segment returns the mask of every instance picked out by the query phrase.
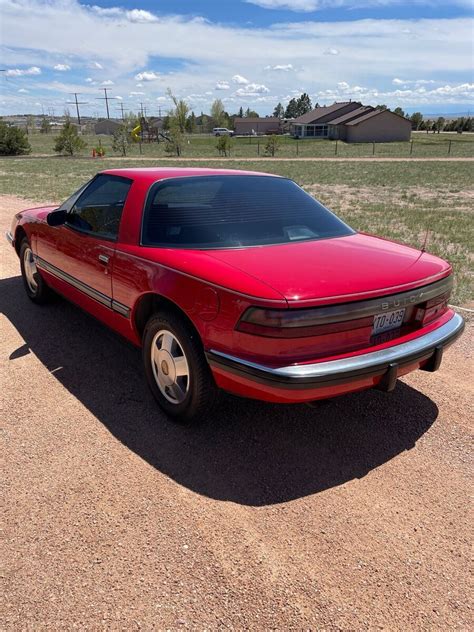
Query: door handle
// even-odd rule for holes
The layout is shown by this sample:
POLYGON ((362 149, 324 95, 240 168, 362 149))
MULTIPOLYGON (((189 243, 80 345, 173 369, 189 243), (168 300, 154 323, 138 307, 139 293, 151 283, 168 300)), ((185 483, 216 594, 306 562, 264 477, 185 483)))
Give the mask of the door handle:
POLYGON ((109 257, 105 255, 102 254, 98 256, 98 261, 104 265, 108 265, 109 261, 109 257))

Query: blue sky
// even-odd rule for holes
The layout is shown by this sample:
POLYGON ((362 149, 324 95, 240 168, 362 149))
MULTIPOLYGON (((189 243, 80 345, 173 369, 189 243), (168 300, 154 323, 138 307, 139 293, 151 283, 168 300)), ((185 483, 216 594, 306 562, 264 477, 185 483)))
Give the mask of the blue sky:
POLYGON ((99 0, 88 3, 71 0, 0 0, 2 59, 0 114, 40 111, 62 113, 73 91, 80 93, 83 114, 103 114, 103 102, 97 99, 105 86, 114 100, 113 112, 121 101, 127 110, 137 110, 143 102, 151 115, 166 111, 170 106, 166 88, 186 99, 196 112, 207 111, 215 98, 222 99, 227 110, 233 112, 249 106, 262 114, 270 113, 278 102, 284 103, 305 90, 319 104, 351 99, 369 104, 386 103, 391 107, 402 106, 406 111, 441 112, 463 112, 473 109, 473 3, 469 0, 145 0, 127 1, 99 0))

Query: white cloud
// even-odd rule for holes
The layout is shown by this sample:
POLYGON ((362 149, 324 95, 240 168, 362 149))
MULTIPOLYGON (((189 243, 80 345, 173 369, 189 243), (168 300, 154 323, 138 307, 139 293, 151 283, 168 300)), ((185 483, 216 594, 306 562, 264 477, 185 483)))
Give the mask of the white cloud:
POLYGON ((18 90, 18 93, 28 93, 29 91, 29 90, 22 88, 18 90))
POLYGON ((308 12, 313 11, 319 8, 320 2, 319 0, 245 0, 247 3, 254 4, 263 8, 270 9, 286 9, 297 12, 308 12))
MULTIPOLYGON (((311 12, 319 10, 339 8, 354 9, 366 8, 405 4, 404 0, 245 0, 245 2, 259 6, 266 9, 280 10, 284 9, 296 12, 311 12)), ((430 6, 443 5, 447 4, 446 0, 414 0, 415 4, 430 6)), ((451 0, 452 4, 472 10, 472 0, 451 0)))
POLYGON ((34 75, 41 75, 41 69, 36 66, 32 66, 26 69, 18 69, 20 68, 10 69, 6 70, 5 75, 8 77, 16 77, 34 75))
POLYGON ((230 85, 229 82, 225 81, 218 81, 215 86, 215 90, 226 90, 230 89, 230 85))
POLYGON ((420 85, 433 84, 437 82, 433 80, 420 79, 414 80, 405 80, 398 78, 394 78, 391 82, 395 85, 406 85, 413 84, 420 85))
MULTIPOLYGON (((36 81, 31 89, 48 91, 50 102, 67 92, 93 91, 104 77, 114 81, 118 93, 128 95, 130 90, 146 89, 153 102, 167 85, 178 95, 212 93, 206 103, 213 101, 217 83, 229 84, 228 97, 252 106, 258 98, 274 96, 275 104, 286 95, 307 91, 312 96, 321 91, 331 103, 341 91, 336 85, 335 77, 346 80, 350 88, 358 88, 367 92, 346 93, 349 98, 362 94, 367 103, 383 101, 375 95, 393 93, 384 100, 391 106, 398 99, 412 99, 416 106, 434 98, 437 103, 468 103, 465 89, 435 92, 432 88, 461 86, 471 80, 473 19, 467 17, 430 19, 354 19, 354 14, 339 14, 338 21, 327 22, 304 15, 308 19, 269 26, 229 25, 160 12, 160 17, 132 16, 124 9, 96 11, 80 0, 0 0, 2 4, 2 21, 3 67, 17 70, 32 67, 53 67, 59 59, 68 60, 79 74, 79 78, 61 85, 36 81), (161 74, 152 70, 157 57, 177 62, 172 71, 161 74), (159 80, 133 79, 140 72, 154 72, 159 80), (248 86, 252 82, 256 87, 245 88, 244 96, 232 96, 232 92, 248 86), (314 61, 324 54, 324 62, 314 74, 314 61), (293 66, 293 71, 272 71, 268 68, 293 66), (214 50, 226 50, 226 56, 217 59, 214 50), (424 82, 436 80, 434 85, 420 83, 420 68, 424 82), (332 49, 342 51, 339 56, 328 52, 332 49), (409 83, 392 83, 393 77, 409 83), (264 86, 269 92, 260 92, 258 86, 264 86), (344 68, 340 67, 343 52, 344 68)), ((136 2, 135 7, 155 5, 136 2)), ((19 97, 13 84, 9 89, 19 97)), ((385 4, 393 0, 376 0, 385 4)), ((375 0, 359 0, 370 4, 375 0)), ((319 0, 320 7, 327 0, 319 0)))
POLYGON ((277 71, 289 72, 294 70, 294 66, 291 64, 278 64, 273 66, 269 65, 265 66, 264 70, 277 71))
POLYGON ((159 74, 154 71, 144 71, 135 75, 135 80, 140 81, 152 81, 156 80, 160 78, 159 74))
POLYGON ((249 83, 248 78, 247 80, 244 76, 237 74, 236 74, 232 77, 232 81, 237 84, 244 85, 249 83))
POLYGON ((234 94, 234 96, 244 97, 253 96, 258 96, 262 94, 270 92, 270 91, 265 85, 253 83, 249 83, 243 87, 239 88, 234 94))
POLYGON ((86 83, 94 83, 94 81, 91 77, 87 77, 85 80, 86 83))
POLYGON ((67 71, 71 69, 71 68, 69 65, 65 64, 57 64, 54 66, 54 70, 61 71, 67 71))
POLYGON ((331 47, 329 48, 328 48, 323 51, 323 55, 330 55, 335 56, 340 54, 340 52, 338 49, 331 47))
POLYGON ((110 86, 114 85, 114 82, 111 80, 105 80, 101 82, 102 87, 103 86, 110 86))
POLYGON ((130 94, 131 97, 136 96, 146 95, 145 94, 145 92, 137 91, 131 91, 130 94))
POLYGON ((149 12, 145 10, 133 9, 134 10, 127 11, 126 14, 129 21, 136 23, 150 23, 158 21, 158 17, 149 12))

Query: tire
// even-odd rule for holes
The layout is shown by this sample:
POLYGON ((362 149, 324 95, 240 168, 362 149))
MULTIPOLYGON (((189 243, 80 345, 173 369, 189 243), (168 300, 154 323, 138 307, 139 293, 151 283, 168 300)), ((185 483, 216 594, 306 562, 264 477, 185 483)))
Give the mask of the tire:
POLYGON ((20 245, 20 253, 19 251, 21 273, 25 290, 29 299, 38 304, 43 304, 48 302, 52 297, 52 292, 43 279, 37 269, 34 260, 33 254, 29 242, 25 236, 20 245))
POLYGON ((167 415, 175 421, 184 424, 196 423, 209 415, 217 400, 218 391, 208 364, 205 358, 200 339, 193 327, 182 317, 170 310, 152 316, 146 325, 143 336, 142 352, 145 372, 148 384, 157 402, 167 415))

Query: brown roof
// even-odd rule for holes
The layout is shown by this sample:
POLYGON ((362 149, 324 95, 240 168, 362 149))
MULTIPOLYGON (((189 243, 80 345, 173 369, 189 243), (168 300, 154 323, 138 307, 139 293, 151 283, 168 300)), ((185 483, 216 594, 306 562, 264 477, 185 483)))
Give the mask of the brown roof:
POLYGON ((312 123, 317 120, 330 114, 335 113, 339 110, 347 106, 352 102, 348 101, 349 102, 339 102, 329 106, 324 106, 318 107, 307 113, 301 116, 294 119, 291 123, 302 124, 308 124, 312 123))
POLYGON ((234 123, 239 122, 257 123, 264 122, 275 123, 279 123, 281 120, 277 117, 237 117, 234 119, 234 123))
POLYGON ((348 125, 356 125, 368 119, 381 114, 389 114, 396 117, 400 118, 405 121, 411 124, 409 120, 389 110, 376 109, 366 114, 361 116, 354 120, 346 123, 348 125))
POLYGON ((373 111, 374 108, 371 106, 361 106, 361 107, 346 113, 337 118, 329 120, 328 123, 331 125, 335 125, 339 124, 346 123, 354 119, 357 119, 363 115, 373 111))

